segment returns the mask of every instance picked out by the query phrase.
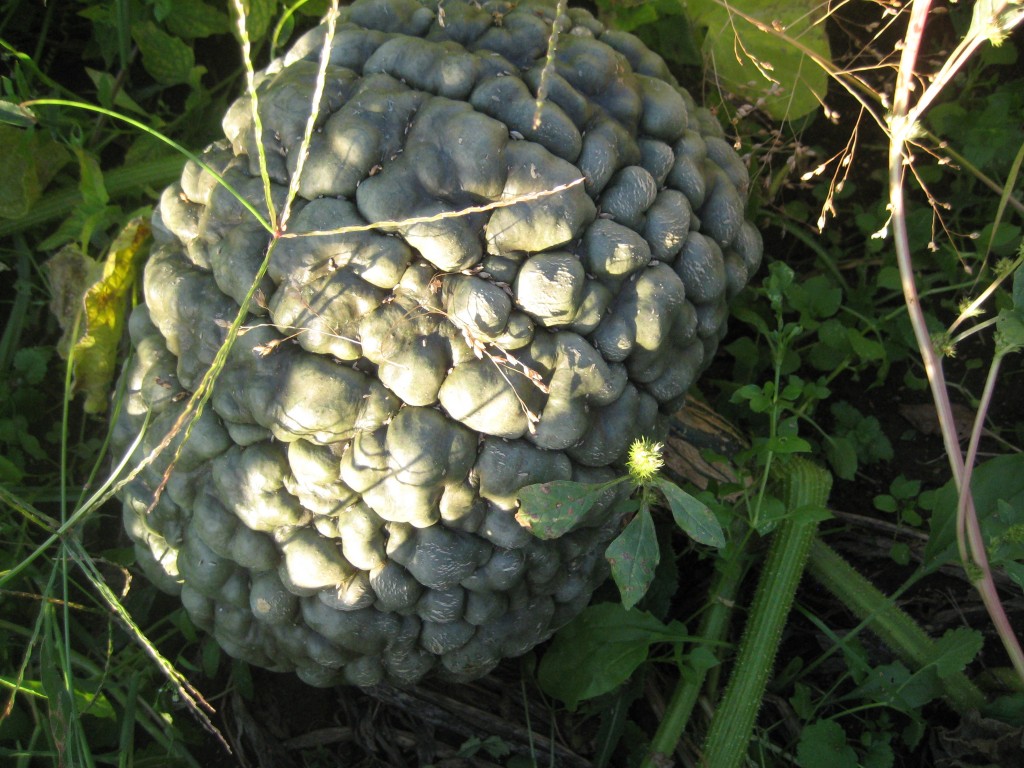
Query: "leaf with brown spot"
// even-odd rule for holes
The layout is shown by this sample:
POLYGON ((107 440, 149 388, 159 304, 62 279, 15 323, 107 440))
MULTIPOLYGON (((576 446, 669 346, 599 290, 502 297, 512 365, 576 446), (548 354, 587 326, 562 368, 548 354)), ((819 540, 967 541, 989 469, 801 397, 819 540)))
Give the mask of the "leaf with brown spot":
POLYGON ((645 595, 654 579, 655 571, 660 560, 660 552, 650 508, 642 501, 638 513, 617 538, 608 546, 605 555, 611 567, 611 574, 619 588, 623 607, 627 609, 632 608, 645 595))
POLYGON ((605 495, 611 486, 621 481, 599 484, 582 483, 573 481, 553 481, 524 487, 519 493, 520 509, 515 516, 518 523, 540 539, 558 538, 582 524, 590 511, 605 495))

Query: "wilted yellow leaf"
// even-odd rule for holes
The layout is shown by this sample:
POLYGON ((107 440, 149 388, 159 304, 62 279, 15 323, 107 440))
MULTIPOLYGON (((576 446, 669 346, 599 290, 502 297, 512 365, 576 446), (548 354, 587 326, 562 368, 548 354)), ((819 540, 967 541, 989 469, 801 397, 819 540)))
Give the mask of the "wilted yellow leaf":
POLYGON ((118 352, 129 297, 134 283, 139 260, 150 234, 148 221, 136 217, 125 226, 110 246, 100 274, 96 275, 98 264, 73 248, 65 248, 47 263, 53 297, 51 307, 65 329, 65 336, 59 348, 62 355, 72 355, 74 369, 74 391, 85 393, 84 409, 89 413, 101 413, 107 409, 109 388, 116 372, 118 352), (72 335, 77 328, 82 329, 76 340, 72 335))

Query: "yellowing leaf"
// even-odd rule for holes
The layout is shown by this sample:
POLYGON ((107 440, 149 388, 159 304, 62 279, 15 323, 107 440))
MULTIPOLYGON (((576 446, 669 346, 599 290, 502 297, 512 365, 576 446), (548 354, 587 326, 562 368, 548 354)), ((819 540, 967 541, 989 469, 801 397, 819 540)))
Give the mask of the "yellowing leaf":
POLYGON ((828 8, 814 0, 691 0, 688 7, 697 24, 708 27, 703 47, 705 56, 722 90, 749 101, 777 120, 793 120, 809 114, 820 106, 827 90, 828 76, 813 57, 829 61, 831 54, 822 16, 828 8))
POLYGON ((56 318, 64 332, 57 346, 58 351, 62 357, 66 359, 75 340, 76 324, 81 312, 82 299, 89 286, 99 278, 99 265, 83 253, 74 244, 63 247, 44 264, 51 295, 49 309, 56 318))
POLYGON ((84 334, 76 343, 73 350, 75 365, 75 390, 86 394, 84 408, 89 414, 106 411, 109 387, 114 377, 117 359, 117 349, 121 336, 129 295, 134 283, 139 257, 150 234, 149 223, 140 217, 129 222, 114 240, 108 252, 101 279, 90 287, 84 298, 84 334))
POLYGON ((90 413, 101 413, 107 409, 108 391, 116 370, 118 344, 120 340, 130 292, 134 283, 139 258, 150 233, 149 225, 144 219, 138 218, 129 222, 112 243, 102 267, 73 247, 64 248, 46 264, 52 295, 50 307, 66 332, 58 348, 63 357, 72 355, 75 375, 74 391, 85 393, 84 409, 90 413))

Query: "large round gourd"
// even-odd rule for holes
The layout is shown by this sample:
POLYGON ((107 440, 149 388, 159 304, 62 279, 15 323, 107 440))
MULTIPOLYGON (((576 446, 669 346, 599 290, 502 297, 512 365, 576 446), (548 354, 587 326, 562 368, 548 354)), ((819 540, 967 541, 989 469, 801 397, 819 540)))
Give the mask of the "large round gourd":
MULTIPOLYGON (((748 174, 711 115, 677 84, 662 60, 629 34, 606 29, 585 10, 556 17, 555 2, 357 0, 338 20, 313 137, 285 237, 276 242, 249 316, 155 506, 152 501, 181 437, 123 490, 124 520, 143 568, 161 587, 179 592, 189 615, 232 655, 273 670, 294 670, 309 684, 415 682, 431 674, 467 681, 544 640, 582 609, 607 571, 602 550, 620 525, 608 497, 576 530, 553 542, 534 538, 516 522, 517 492, 525 485, 558 479, 599 481, 618 475, 633 438, 660 435, 724 333, 728 302, 761 261, 761 237, 744 215, 748 174), (313 233, 479 208, 527 195, 531 199, 466 215, 345 233, 313 233), (556 56, 547 58, 553 26, 558 32, 556 56)), ((134 352, 115 442, 124 449, 146 425, 134 458, 139 463, 169 432, 218 351, 271 243, 271 236, 209 172, 190 162, 178 183, 166 190, 152 219, 156 243, 145 271, 144 300, 129 320, 134 352)), ((257 98, 272 198, 280 207, 298 162, 327 24, 306 34, 257 76, 257 98)), ((202 157, 256 208, 267 212, 249 96, 237 100, 223 120, 226 139, 208 147, 202 157)))

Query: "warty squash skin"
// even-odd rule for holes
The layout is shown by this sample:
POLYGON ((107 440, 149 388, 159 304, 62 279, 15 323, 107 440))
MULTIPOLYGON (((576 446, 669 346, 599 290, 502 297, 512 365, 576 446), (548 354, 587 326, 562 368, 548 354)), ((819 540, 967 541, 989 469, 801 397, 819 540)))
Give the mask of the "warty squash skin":
MULTIPOLYGON (((635 437, 658 437, 723 336, 728 304, 761 262, 761 237, 744 215, 748 174, 710 114, 676 83, 662 60, 631 35, 609 30, 581 9, 556 18, 554 2, 494 2, 359 0, 342 11, 288 236, 276 243, 255 305, 157 503, 150 508, 174 448, 122 490, 125 524, 144 570, 163 588, 178 592, 192 619, 233 655, 273 670, 293 670, 311 685, 413 683, 431 675, 467 681, 544 640, 582 609, 607 571, 602 549, 619 528, 610 492, 578 529, 555 541, 536 540, 515 522, 517 492, 525 485, 557 479, 597 481, 616 476, 635 437), (544 192, 562 185, 563 191, 479 213, 373 231, 295 236, 352 225, 427 216, 544 192), (559 29, 557 52, 546 75, 544 69, 553 24, 559 29), (548 89, 535 122, 540 83, 548 89)), ((127 398, 115 431, 118 446, 126 448, 150 419, 136 462, 159 444, 213 360, 272 238, 209 173, 190 162, 180 181, 165 192, 152 219, 156 243, 145 271, 144 300, 128 323, 135 354, 125 373, 127 398)), ((257 94, 273 200, 280 207, 297 164, 326 27, 322 24, 257 75, 257 94)), ((202 158, 258 209, 266 209, 249 96, 242 96, 224 117, 225 139, 208 148, 202 158)))

